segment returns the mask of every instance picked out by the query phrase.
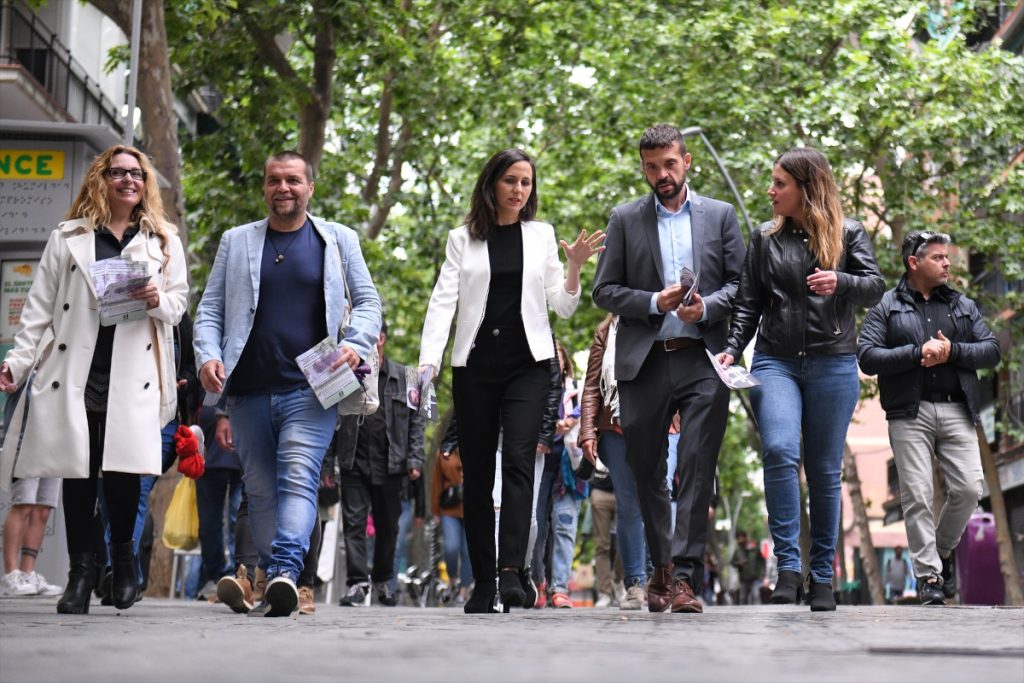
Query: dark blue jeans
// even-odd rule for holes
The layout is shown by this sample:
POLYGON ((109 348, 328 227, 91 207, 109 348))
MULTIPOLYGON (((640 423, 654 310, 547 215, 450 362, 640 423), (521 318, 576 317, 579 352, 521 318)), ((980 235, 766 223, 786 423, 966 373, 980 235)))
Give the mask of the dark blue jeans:
POLYGON ((839 530, 842 462, 847 430, 859 396, 859 383, 855 354, 815 356, 794 359, 775 357, 755 352, 751 372, 762 384, 751 389, 751 399, 762 443, 765 494, 771 532, 779 571, 802 571, 799 545, 800 519, 799 469, 803 442, 803 460, 809 492, 810 528, 810 573, 815 583, 830 583, 833 575, 833 563, 839 530))
MULTIPOLYGON (((224 575, 233 573, 233 563, 227 563, 225 552, 225 503, 227 503, 228 519, 228 528, 232 537, 236 521, 242 493, 241 475, 239 470, 224 468, 207 468, 201 478, 196 480, 196 490, 202 563, 201 584, 207 581, 216 581, 224 575)), ((228 546, 233 545, 229 539, 228 546)))

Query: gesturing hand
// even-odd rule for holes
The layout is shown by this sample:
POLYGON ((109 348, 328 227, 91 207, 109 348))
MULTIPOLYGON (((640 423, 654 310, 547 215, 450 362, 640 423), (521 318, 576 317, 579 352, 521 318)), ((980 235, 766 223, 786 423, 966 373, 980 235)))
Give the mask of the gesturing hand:
POLYGON ((560 240, 560 244, 569 262, 579 267, 595 254, 599 253, 606 248, 602 245, 605 235, 603 231, 598 230, 588 237, 587 230, 582 229, 574 242, 571 245, 564 240, 560 240))

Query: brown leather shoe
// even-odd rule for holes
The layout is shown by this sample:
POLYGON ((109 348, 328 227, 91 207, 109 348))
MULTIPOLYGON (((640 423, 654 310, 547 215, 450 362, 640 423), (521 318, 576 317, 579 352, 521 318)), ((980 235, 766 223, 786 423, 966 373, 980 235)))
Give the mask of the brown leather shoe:
POLYGON ((671 611, 674 613, 702 613, 703 609, 703 605, 696 597, 692 588, 686 580, 678 578, 673 581, 673 596, 671 602, 671 611))
POLYGON ((648 608, 650 612, 665 612, 669 610, 672 604, 674 591, 672 575, 673 564, 655 568, 652 576, 647 586, 647 596, 648 608))

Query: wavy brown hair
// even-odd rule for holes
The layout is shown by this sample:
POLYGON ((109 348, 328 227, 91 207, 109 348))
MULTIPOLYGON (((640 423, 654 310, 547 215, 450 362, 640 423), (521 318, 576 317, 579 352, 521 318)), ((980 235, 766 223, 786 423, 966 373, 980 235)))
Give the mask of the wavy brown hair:
POLYGON ((147 156, 136 148, 123 145, 113 145, 95 157, 86 172, 85 179, 75 200, 65 216, 65 220, 86 219, 90 229, 95 230, 111 220, 111 212, 107 198, 108 182, 103 174, 110 168, 112 159, 119 154, 129 154, 137 159, 145 175, 141 200, 132 210, 131 219, 144 234, 154 234, 160 241, 165 264, 169 257, 166 246, 168 235, 176 233, 176 228, 167 221, 157 181, 157 175, 147 156))
MULTIPOLYGON (((828 160, 821 152, 812 148, 804 147, 790 149, 779 156, 775 163, 793 178, 802 193, 804 200, 804 217, 803 226, 809 236, 810 248, 823 268, 832 270, 837 267, 843 252, 843 215, 838 187, 828 160)), ((777 233, 785 224, 787 218, 775 215, 769 235, 777 233)))
POLYGON ((519 213, 519 220, 524 221, 533 220, 538 206, 538 196, 535 163, 522 149, 510 148, 501 151, 492 156, 481 171, 472 194, 470 210, 465 219, 470 235, 477 239, 487 241, 497 227, 498 210, 495 195, 495 186, 510 166, 523 160, 530 164, 533 174, 530 194, 519 213))

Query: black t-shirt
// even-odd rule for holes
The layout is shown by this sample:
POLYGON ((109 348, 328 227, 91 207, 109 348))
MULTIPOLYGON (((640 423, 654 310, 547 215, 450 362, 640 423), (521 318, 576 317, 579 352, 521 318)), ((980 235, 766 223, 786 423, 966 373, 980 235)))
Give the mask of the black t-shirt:
POLYGON ((490 268, 490 281, 482 327, 502 327, 517 326, 522 330, 521 303, 523 280, 523 249, 521 223, 517 223, 510 225, 498 226, 488 241, 488 249, 490 268))
MULTIPOLYGON (((101 325, 98 330, 96 342, 85 389, 85 401, 87 410, 103 412, 106 410, 114 337, 116 325, 106 326, 101 325)), ((124 232, 122 237, 119 241, 106 226, 100 226, 95 232, 95 262, 120 256, 123 250, 139 232, 138 225, 131 225, 124 232)))
POLYGON ((229 395, 253 393, 276 393, 292 391, 309 385, 295 361, 296 357, 308 350, 327 336, 326 303, 324 292, 324 262, 325 244, 308 219, 298 231, 287 233, 275 231, 269 228, 263 251, 260 275, 259 296, 252 329, 238 363, 232 372, 228 388, 229 395))

